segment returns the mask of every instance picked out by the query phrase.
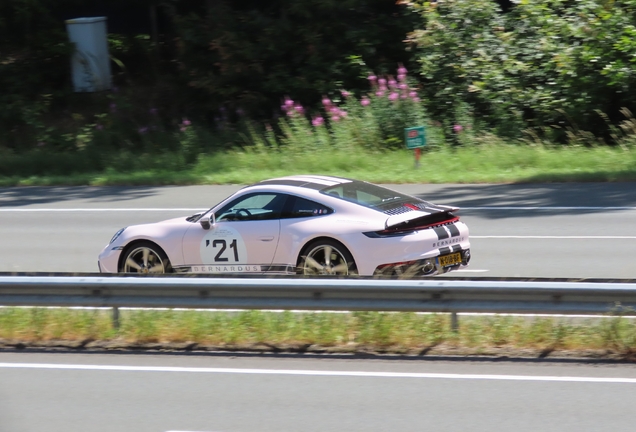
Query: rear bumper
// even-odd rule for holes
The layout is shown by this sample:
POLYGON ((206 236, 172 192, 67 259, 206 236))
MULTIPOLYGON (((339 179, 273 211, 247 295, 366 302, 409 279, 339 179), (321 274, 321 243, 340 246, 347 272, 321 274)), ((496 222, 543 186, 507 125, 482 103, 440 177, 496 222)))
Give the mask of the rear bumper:
POLYGON ((373 273, 374 276, 380 276, 412 278, 433 276, 462 268, 468 266, 471 258, 470 248, 465 249, 457 249, 452 252, 455 253, 460 252, 461 262, 450 265, 442 265, 439 258, 444 255, 439 255, 434 257, 410 261, 385 264, 378 266, 373 273))

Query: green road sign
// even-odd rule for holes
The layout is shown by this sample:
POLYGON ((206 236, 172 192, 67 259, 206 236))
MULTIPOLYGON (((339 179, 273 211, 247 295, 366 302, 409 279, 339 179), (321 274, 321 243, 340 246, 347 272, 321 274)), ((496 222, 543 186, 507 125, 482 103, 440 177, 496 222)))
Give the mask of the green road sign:
POLYGON ((417 127, 405 128, 405 140, 407 149, 414 149, 426 146, 425 126, 421 126, 417 127))

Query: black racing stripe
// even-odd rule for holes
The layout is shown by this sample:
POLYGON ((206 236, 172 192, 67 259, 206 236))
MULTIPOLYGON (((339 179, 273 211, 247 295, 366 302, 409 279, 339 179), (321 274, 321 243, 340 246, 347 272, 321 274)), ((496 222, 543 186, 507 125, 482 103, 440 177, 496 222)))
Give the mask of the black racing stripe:
POLYGON ((440 255, 447 255, 451 253, 451 248, 449 247, 444 247, 439 249, 440 255))
POLYGON ((451 251, 452 253, 459 252, 462 250, 460 245, 458 244, 451 246, 451 251))
POLYGON ((455 224, 451 224, 446 226, 450 232, 451 236, 452 237, 456 237, 460 235, 460 232, 458 228, 455 224))
POLYGON ((280 272, 295 273, 295 267, 287 265, 281 264, 275 264, 273 265, 265 266, 261 266, 263 272, 280 272))
POLYGON ((257 185, 276 185, 293 186, 302 187, 310 189, 319 190, 326 187, 324 184, 312 183, 307 181, 293 180, 266 180, 261 182, 257 183, 257 185))
POLYGON ((438 238, 438 240, 442 240, 450 237, 449 236, 448 232, 443 228, 445 227, 436 227, 435 229, 434 227, 434 232, 437 234, 438 238))

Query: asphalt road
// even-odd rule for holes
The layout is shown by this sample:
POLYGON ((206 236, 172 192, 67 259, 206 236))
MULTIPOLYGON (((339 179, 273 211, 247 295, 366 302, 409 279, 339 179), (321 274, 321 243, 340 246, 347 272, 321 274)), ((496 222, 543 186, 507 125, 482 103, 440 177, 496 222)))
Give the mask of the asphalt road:
POLYGON ((440 361, 389 359, 362 360, 290 358, 272 356, 154 355, 0 353, 0 432, 48 431, 126 432, 195 431, 205 432, 332 431, 545 431, 633 431, 636 415, 633 408, 636 391, 636 367, 632 365, 581 364, 548 362, 440 361))
MULTIPOLYGON (((462 206, 460 215, 470 228, 473 260, 468 270, 454 275, 478 277, 505 277, 636 278, 636 183, 583 184, 473 185, 398 185, 393 188, 442 204, 462 206)), ((0 189, 0 271, 93 272, 97 270, 97 255, 117 229, 127 225, 149 222, 190 214, 199 209, 207 209, 236 190, 241 186, 189 186, 182 187, 33 187, 0 189)))

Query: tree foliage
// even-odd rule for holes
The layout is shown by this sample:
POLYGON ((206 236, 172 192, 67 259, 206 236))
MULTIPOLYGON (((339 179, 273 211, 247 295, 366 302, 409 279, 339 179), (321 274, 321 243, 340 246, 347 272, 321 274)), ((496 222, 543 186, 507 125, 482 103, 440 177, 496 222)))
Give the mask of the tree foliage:
POLYGON ((414 24, 413 16, 403 7, 386 0, 269 0, 246 0, 239 2, 228 0, 207 1, 207 7, 198 13, 181 11, 176 5, 170 9, 179 39, 178 61, 189 86, 199 90, 217 104, 222 103, 257 116, 270 116, 284 95, 290 95, 304 104, 314 103, 337 83, 349 88, 360 88, 369 70, 385 71, 394 68, 398 62, 408 63, 410 55, 404 49, 403 40, 414 24))
POLYGON ((556 138, 564 137, 566 128, 583 128, 601 136, 609 134, 609 125, 620 121, 620 108, 634 109, 636 49, 636 0, 521 0, 505 14, 490 0, 445 0, 434 3, 409 2, 410 6, 419 13, 423 22, 410 38, 418 48, 418 57, 431 111, 441 117, 453 117, 457 106, 467 104, 478 118, 501 134, 517 136, 527 127, 545 133, 551 127, 556 138))

